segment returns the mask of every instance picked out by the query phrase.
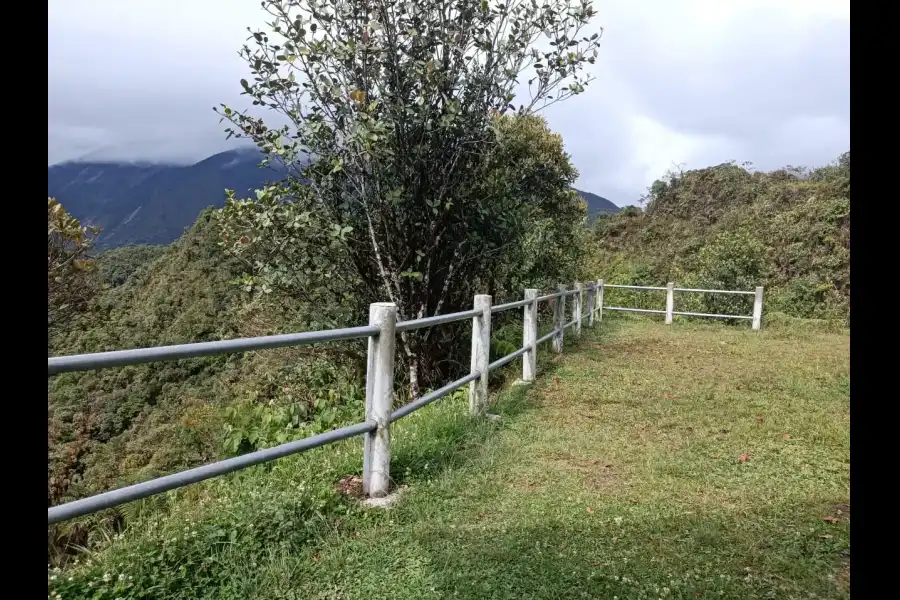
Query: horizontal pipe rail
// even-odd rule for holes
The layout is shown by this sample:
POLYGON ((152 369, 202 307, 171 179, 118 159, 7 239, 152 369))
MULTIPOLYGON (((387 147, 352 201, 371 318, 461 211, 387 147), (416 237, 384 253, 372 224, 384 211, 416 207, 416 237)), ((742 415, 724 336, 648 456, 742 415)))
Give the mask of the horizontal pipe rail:
POLYGON ((480 378, 481 373, 476 371, 427 394, 403 406, 392 413, 390 419, 392 423, 441 398, 470 382, 480 378))
POLYGON ((546 301, 560 297, 563 294, 560 292, 556 292, 558 293, 553 293, 538 297, 536 300, 538 302, 546 301))
POLYGON ((625 285, 611 284, 604 284, 604 287, 609 288, 620 288, 624 289, 645 290, 657 290, 666 291, 668 287, 644 286, 625 285))
POLYGON ((530 350, 530 346, 526 346, 515 351, 493 362, 488 365, 488 369, 489 371, 500 367, 505 365, 530 350))
POLYGON ((527 305, 532 303, 531 299, 522 300, 498 305, 491 306, 491 312, 494 313, 500 312, 511 309, 527 305))
POLYGON ((672 315, 677 315, 699 317, 721 318, 725 318, 744 319, 752 320, 753 316, 737 315, 715 314, 702 313, 673 311, 672 315))
POLYGON ((378 427, 375 422, 366 422, 337 429, 291 442, 180 472, 53 507, 48 508, 48 525, 88 514, 181 487, 235 471, 373 431, 378 427))
POLYGON ((750 295, 754 295, 755 291, 716 290, 699 289, 687 288, 673 288, 673 291, 678 292, 714 293, 727 294, 750 295))
POLYGON ((536 346, 542 344, 542 343, 550 340, 554 336, 558 333, 559 329, 555 329, 550 332, 544 336, 536 340, 535 343, 536 346))
POLYGON ((408 331, 436 325, 463 320, 481 315, 481 311, 475 309, 456 313, 451 313, 406 321, 397 322, 396 327, 396 332, 408 331))
POLYGON ((564 325, 563 329, 565 329, 576 324, 577 320, 577 319, 569 322, 564 325))
MULTIPOLYGON (((114 507, 127 502, 137 500, 342 440, 376 431, 379 427, 372 419, 364 422, 224 460, 48 508, 48 525, 114 507)), ((48 358, 48 376, 63 373, 224 354, 378 336, 382 330, 376 325, 358 327, 176 345, 56 357, 48 358)), ((388 420, 394 422, 443 397, 464 385, 481 378, 483 372, 474 372, 425 395, 391 413, 388 420)), ((395 332, 401 332, 483 316, 483 309, 464 311, 396 323, 395 332)), ((576 295, 582 290, 562 290, 542 297, 511 302, 491 307, 490 312, 495 313, 529 305, 534 302, 576 295)), ((529 344, 487 365, 487 371, 501 367, 526 354, 533 346, 529 344)), ((535 346, 548 341, 566 328, 576 324, 577 319, 535 340, 535 346)), ((587 290, 602 289, 590 283, 587 290)))
POLYGON ((256 350, 369 337, 378 334, 378 328, 373 326, 356 327, 321 331, 315 331, 268 336, 145 348, 86 354, 53 357, 48 359, 48 376, 66 372, 84 371, 159 361, 169 361, 213 355, 244 352, 256 350))
POLYGON ((602 310, 625 311, 640 312, 661 314, 665 314, 667 312, 665 310, 645 309, 636 308, 620 307, 604 306, 602 310))

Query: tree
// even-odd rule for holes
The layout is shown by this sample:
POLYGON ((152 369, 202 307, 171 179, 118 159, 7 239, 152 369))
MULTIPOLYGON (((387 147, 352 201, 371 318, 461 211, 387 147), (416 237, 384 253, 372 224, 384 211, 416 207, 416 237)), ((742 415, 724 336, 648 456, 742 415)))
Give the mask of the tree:
POLYGON ((493 209, 512 219, 515 213, 515 226, 507 228, 506 233, 511 234, 493 260, 482 262, 484 285, 481 289, 500 299, 521 293, 524 287, 553 287, 560 281, 571 281, 577 276, 578 262, 581 255, 580 236, 586 224, 587 205, 571 187, 579 175, 565 150, 562 137, 549 129, 545 119, 537 115, 495 117, 496 145, 490 153, 482 182, 490 188, 481 193, 496 200, 493 209))
POLYGON ((94 262, 89 256, 94 240, 99 231, 97 227, 83 227, 78 220, 71 216, 55 198, 48 198, 48 329, 52 332, 84 307, 95 291, 95 281, 93 277, 94 262))
MULTIPOLYGON (((273 111, 289 123, 279 128, 268 127, 262 118, 224 106, 216 111, 233 124, 228 134, 251 138, 271 159, 289 166, 289 181, 307 183, 305 190, 293 185, 269 188, 271 207, 299 203, 303 210, 284 209, 302 230, 304 213, 344 249, 360 301, 389 300, 397 304, 400 319, 408 320, 468 306, 473 283, 483 280, 487 264, 522 235, 522 211, 508 210, 511 200, 500 196, 491 181, 491 154, 498 146, 497 116, 511 111, 524 116, 583 91, 591 78, 581 72, 596 57, 600 34, 578 37, 595 13, 589 0, 521 0, 495 4, 482 0, 437 0, 423 4, 404 0, 263 0, 263 7, 272 17, 268 32, 251 32, 255 50, 245 45, 241 52, 255 77, 240 82, 253 104, 273 111), (530 76, 517 108, 513 105, 521 75, 530 76), (536 46, 543 39, 545 51, 536 46)), ((409 368, 410 391, 417 396, 424 345, 431 331, 402 333, 400 342, 409 368)), ((254 274, 290 269, 290 261, 256 263, 254 274)), ((278 253, 280 241, 262 234, 246 241, 278 253)), ((337 265, 318 264, 320 278, 339 273, 337 265)))

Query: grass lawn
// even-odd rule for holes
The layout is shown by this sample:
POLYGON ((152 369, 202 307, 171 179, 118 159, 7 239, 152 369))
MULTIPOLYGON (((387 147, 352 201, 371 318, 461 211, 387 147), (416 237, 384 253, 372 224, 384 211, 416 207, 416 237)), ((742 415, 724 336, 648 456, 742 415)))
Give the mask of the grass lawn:
MULTIPOLYGON (((409 480, 401 502, 389 511, 353 518, 302 556, 282 556, 265 563, 266 576, 254 575, 261 596, 278 593, 303 598, 849 598, 849 337, 835 334, 755 334, 745 329, 681 324, 669 327, 646 321, 618 321, 572 345, 531 390, 516 390, 500 396, 496 410, 506 418, 494 434, 470 440, 462 454, 409 480)), ((429 419, 427 411, 410 419, 423 423, 429 419)))
MULTIPOLYGON (((540 380, 532 387, 515 387, 499 395, 492 410, 503 417, 498 421, 474 423, 466 417, 463 397, 441 401, 401 421, 394 430, 393 474, 404 490, 393 509, 354 509, 322 526, 323 533, 301 547, 248 553, 236 543, 216 558, 221 597, 321 599, 534 598, 687 598, 849 598, 849 335, 772 329, 757 334, 746 328, 680 323, 666 327, 658 322, 620 318, 567 343, 563 357, 542 355, 540 380)), ((347 447, 347 456, 359 457, 359 440, 347 447)))

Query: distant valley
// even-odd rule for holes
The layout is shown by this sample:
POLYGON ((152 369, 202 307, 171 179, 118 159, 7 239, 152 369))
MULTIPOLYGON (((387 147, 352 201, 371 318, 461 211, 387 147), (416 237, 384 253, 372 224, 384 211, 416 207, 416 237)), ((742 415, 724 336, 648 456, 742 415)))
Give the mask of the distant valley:
MULTIPOLYGON (((48 195, 57 198, 70 213, 84 223, 102 226, 103 233, 98 240, 100 247, 107 248, 136 244, 169 244, 193 224, 199 213, 208 206, 221 207, 224 203, 224 189, 233 189, 241 197, 269 182, 281 180, 284 172, 275 168, 259 168, 260 154, 252 148, 218 153, 192 165, 139 164, 108 162, 67 162, 48 167, 48 195)), ((601 196, 588 192, 575 190, 587 203, 591 220, 598 214, 619 212, 619 207, 601 196)))

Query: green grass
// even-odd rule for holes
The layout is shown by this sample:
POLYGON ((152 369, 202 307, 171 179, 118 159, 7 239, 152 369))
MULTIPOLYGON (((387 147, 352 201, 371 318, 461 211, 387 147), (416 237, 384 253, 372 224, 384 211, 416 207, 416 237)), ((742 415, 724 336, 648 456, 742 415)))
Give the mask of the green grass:
POLYGON ((545 354, 539 363, 543 374, 534 386, 509 388, 494 400, 500 421, 476 422, 465 416, 465 398, 459 395, 421 410, 395 426, 393 473, 404 492, 392 509, 361 509, 350 500, 335 500, 334 480, 359 469, 359 439, 199 486, 181 495, 166 518, 151 519, 90 558, 90 563, 59 574, 50 591, 65 597, 356 598, 620 598, 849 598, 849 335, 775 328, 757 334, 743 328, 683 323, 671 326, 625 318, 611 321, 568 345, 562 358, 545 354), (223 533, 232 543, 196 542, 188 530, 213 518, 227 529, 234 520, 254 522, 258 534, 223 533), (184 538, 171 558, 156 563, 148 559, 173 534, 184 538), (98 592, 103 577, 131 582, 108 596, 98 592), (274 507, 246 517, 253 503, 274 507), (263 530, 272 541, 257 544, 263 530), (181 569, 180 575, 153 571, 181 569))

